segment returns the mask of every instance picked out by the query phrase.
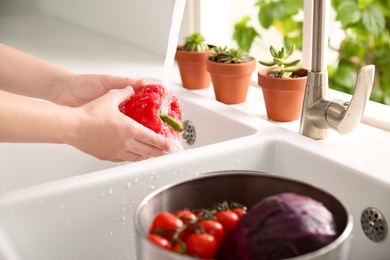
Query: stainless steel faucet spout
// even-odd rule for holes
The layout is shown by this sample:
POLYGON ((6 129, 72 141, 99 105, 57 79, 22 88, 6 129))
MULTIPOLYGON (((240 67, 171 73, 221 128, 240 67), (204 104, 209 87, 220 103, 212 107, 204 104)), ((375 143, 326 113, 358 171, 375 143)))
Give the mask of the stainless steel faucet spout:
POLYGON ((357 76, 355 92, 350 102, 340 101, 339 100, 331 101, 327 99, 328 85, 328 74, 326 68, 325 55, 328 35, 327 30, 327 22, 328 8, 330 8, 330 0, 313 0, 313 8, 312 47, 311 51, 312 55, 311 69, 308 74, 305 93, 302 110, 300 126, 300 133, 314 139, 323 139, 327 137, 328 129, 333 129, 342 134, 350 133, 361 121, 366 103, 369 98, 374 81, 375 67, 372 65, 368 65, 360 69, 357 76))

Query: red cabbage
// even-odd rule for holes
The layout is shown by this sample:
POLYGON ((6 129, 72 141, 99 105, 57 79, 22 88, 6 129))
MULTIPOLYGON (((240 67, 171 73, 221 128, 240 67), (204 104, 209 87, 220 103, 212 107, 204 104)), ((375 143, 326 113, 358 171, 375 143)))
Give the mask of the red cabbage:
POLYGON ((284 193, 266 198, 255 205, 241 218, 234 232, 233 240, 234 254, 237 259, 245 260, 274 259, 281 259, 293 257, 307 253, 318 249, 332 242, 337 236, 336 227, 332 213, 321 203, 308 197, 303 196, 291 193, 284 193))

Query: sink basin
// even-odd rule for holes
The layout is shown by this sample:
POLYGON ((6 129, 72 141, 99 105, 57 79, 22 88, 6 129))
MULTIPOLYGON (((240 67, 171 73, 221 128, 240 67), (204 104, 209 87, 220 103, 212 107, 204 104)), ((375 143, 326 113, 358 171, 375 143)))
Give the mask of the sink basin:
POLYGON ((133 222, 134 211, 140 201, 151 192, 160 187, 210 172, 225 170, 254 170, 297 179, 325 189, 334 195, 347 206, 353 216, 354 222, 351 259, 387 259, 390 254, 389 242, 374 242, 367 238, 361 228, 360 216, 367 207, 375 207, 390 220, 389 186, 369 177, 353 158, 341 154, 329 147, 260 119, 259 132, 244 137, 191 149, 175 154, 80 175, 4 194, 0 198, 0 258, 19 259, 135 259, 135 240, 133 222))
MULTIPOLYGON (((56 180, 104 169, 115 167, 121 164, 102 161, 83 153, 72 147, 66 145, 48 144, 34 144, 0 143, 0 169, 2 181, 0 183, 0 194, 14 190, 42 183, 56 180)), ((186 140, 182 139, 183 149, 191 149, 212 144, 255 134, 258 130, 258 121, 252 117, 224 105, 220 103, 191 92, 181 87, 173 85, 172 89, 181 102, 183 113, 183 121, 191 122, 195 130, 189 130, 190 136, 186 140)))

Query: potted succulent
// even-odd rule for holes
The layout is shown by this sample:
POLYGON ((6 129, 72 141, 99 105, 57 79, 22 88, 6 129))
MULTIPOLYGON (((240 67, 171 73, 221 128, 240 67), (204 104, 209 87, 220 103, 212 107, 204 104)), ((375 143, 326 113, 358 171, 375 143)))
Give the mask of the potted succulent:
POLYGON ((195 32, 185 38, 184 45, 178 45, 176 52, 175 59, 177 62, 182 81, 183 87, 190 89, 201 89, 209 87, 211 81, 210 76, 206 69, 206 61, 211 49, 213 46, 207 44, 205 39, 201 33, 195 32))
POLYGON ((238 48, 234 48, 228 49, 226 45, 225 47, 214 47, 213 52, 206 61, 206 65, 207 69, 210 74, 214 89, 216 100, 226 104, 235 104, 245 102, 251 79, 251 76, 256 67, 256 60, 246 52, 238 48))
POLYGON ((291 57, 295 49, 295 45, 292 45, 292 47, 288 49, 282 46, 281 50, 277 50, 272 46, 270 46, 270 52, 273 57, 273 60, 269 62, 263 61, 259 61, 260 64, 268 67, 258 71, 258 84, 262 89, 268 118, 273 121, 288 122, 299 119, 301 113, 307 78, 307 70, 302 67, 299 59, 290 62, 286 60, 291 57))

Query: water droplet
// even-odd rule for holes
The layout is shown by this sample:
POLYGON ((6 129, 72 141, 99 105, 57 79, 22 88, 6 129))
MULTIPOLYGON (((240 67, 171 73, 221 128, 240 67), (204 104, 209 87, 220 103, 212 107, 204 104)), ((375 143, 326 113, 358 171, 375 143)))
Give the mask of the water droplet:
POLYGON ((108 191, 108 194, 112 194, 113 193, 113 189, 111 187, 108 191))
POLYGON ((128 182, 126 186, 128 188, 132 187, 131 186, 131 182, 128 182))

